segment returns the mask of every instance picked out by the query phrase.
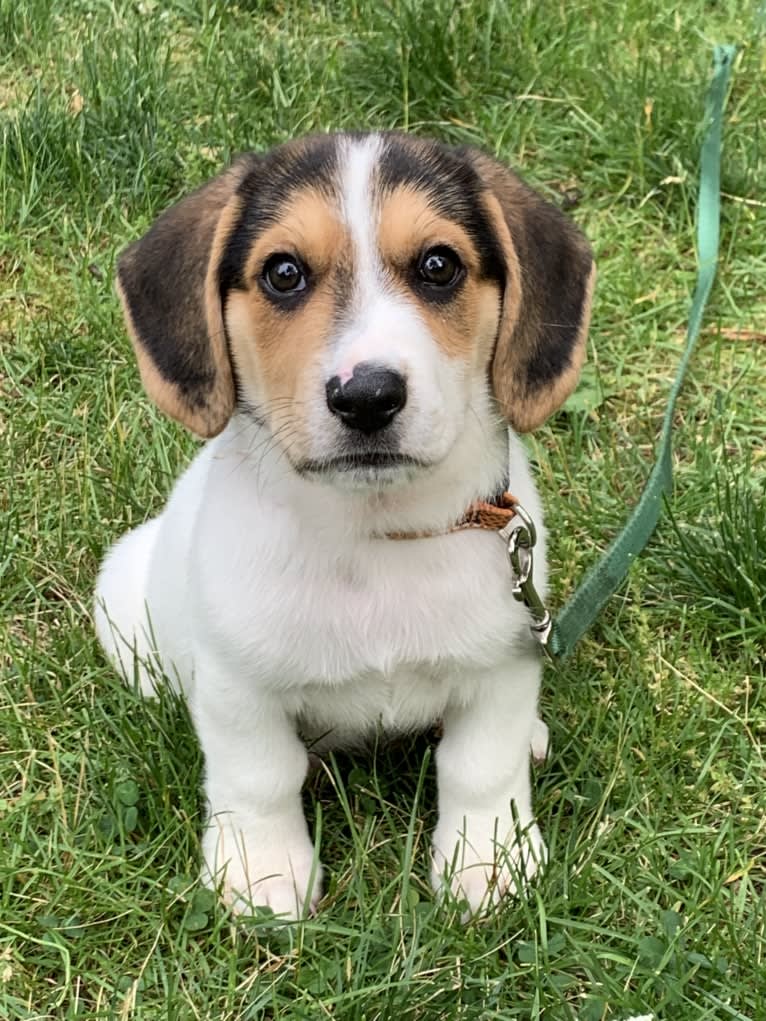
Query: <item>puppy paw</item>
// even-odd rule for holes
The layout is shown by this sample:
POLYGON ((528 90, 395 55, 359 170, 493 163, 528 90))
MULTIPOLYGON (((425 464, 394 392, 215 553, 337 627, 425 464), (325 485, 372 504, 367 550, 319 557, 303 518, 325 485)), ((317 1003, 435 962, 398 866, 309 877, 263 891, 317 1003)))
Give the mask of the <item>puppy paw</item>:
POLYGON ((280 839, 280 829, 278 825, 238 829, 233 825, 213 822, 204 835, 202 843, 203 859, 202 880, 207 886, 215 888, 220 883, 224 900, 237 914, 251 914, 258 908, 269 908, 284 921, 298 920, 314 913, 321 895, 322 867, 314 858, 314 848, 306 835, 301 839, 280 839))
POLYGON ((489 913, 506 897, 520 894, 546 859, 547 853, 539 828, 534 822, 522 830, 513 829, 504 839, 496 839, 494 835, 501 832, 496 818, 471 818, 467 822, 463 821, 458 825, 440 821, 434 834, 432 858, 432 886, 439 896, 465 903, 467 907, 461 918, 466 922, 470 917, 489 913))
POLYGON ((535 764, 540 764, 546 761, 550 750, 550 744, 549 729, 545 723, 541 718, 537 718, 534 725, 531 741, 531 751, 532 759, 535 764))

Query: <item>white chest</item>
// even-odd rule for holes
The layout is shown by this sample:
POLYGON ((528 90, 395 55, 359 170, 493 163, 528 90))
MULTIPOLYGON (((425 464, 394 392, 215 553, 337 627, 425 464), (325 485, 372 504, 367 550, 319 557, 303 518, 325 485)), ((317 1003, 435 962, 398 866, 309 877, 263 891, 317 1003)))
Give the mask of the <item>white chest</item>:
MULTIPOLYGON (((160 602, 174 611, 163 642, 173 660, 181 649, 190 672, 198 673, 197 648, 221 664, 224 674, 246 690, 276 693, 293 715, 355 731, 379 724, 390 727, 421 725, 439 716, 450 702, 461 697, 482 673, 512 665, 513 649, 524 638, 528 622, 524 608, 513 599, 507 558, 502 540, 492 532, 467 531, 413 540, 360 538, 341 502, 335 514, 298 514, 299 500, 277 501, 254 482, 251 475, 230 469, 228 462, 210 459, 201 502, 188 532, 175 504, 188 508, 190 495, 180 485, 163 518, 164 541, 158 544, 157 578, 180 580, 175 591, 162 590, 160 602)), ((539 520, 537 497, 523 461, 515 467, 516 493, 539 520)), ((189 490, 195 482, 194 466, 189 474, 189 490)))
POLYGON ((503 544, 494 534, 465 534, 398 543, 384 540, 358 547, 349 556, 300 558, 294 548, 287 558, 263 555, 252 562, 251 570, 240 570, 236 596, 230 600, 227 628, 241 670, 249 673, 257 687, 279 692, 290 713, 310 723, 311 734, 333 733, 340 741, 378 726, 388 730, 424 726, 441 715, 448 704, 469 696, 477 675, 509 659, 512 646, 526 625, 523 612, 512 598, 503 544))
POLYGON ((373 540, 332 556, 323 551, 266 542, 247 556, 235 541, 219 540, 214 568, 205 572, 203 611, 208 619, 213 612, 228 641, 242 652, 257 676, 272 685, 338 684, 365 674, 391 675, 402 669, 433 669, 440 666, 492 664, 504 655, 524 618, 511 596, 508 570, 502 542, 493 534, 464 533, 411 541, 373 540))

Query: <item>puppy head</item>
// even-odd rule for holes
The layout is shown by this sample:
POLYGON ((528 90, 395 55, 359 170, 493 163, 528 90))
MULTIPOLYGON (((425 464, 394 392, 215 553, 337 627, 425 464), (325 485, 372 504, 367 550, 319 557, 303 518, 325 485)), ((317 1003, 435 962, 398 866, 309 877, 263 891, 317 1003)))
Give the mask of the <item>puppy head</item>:
POLYGON ((595 272, 589 247, 577 229, 504 167, 480 152, 394 134, 316 136, 289 143, 261 156, 251 155, 162 215, 145 237, 128 248, 118 264, 118 286, 146 389, 160 407, 201 436, 213 436, 225 426, 236 407, 267 425, 297 472, 357 484, 393 482, 440 463, 454 447, 470 415, 505 420, 518 431, 532 430, 563 402, 576 384, 584 352, 595 272))

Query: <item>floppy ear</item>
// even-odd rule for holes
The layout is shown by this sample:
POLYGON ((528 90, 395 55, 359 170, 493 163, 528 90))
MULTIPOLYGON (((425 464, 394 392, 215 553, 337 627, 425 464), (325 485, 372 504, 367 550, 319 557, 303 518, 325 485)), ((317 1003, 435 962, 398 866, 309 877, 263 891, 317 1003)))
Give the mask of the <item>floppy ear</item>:
POLYGON ((212 437, 225 428, 235 404, 235 389, 224 326, 218 271, 224 248, 242 205, 236 189, 254 162, 246 157, 222 174, 162 214, 145 236, 128 247, 118 261, 117 287, 145 389, 160 409, 202 437, 212 437))
POLYGON ((479 174, 489 189, 486 200, 506 258, 506 276, 500 324, 491 370, 492 388, 504 417, 518 433, 533 430, 563 404, 576 385, 584 358, 596 272, 589 245, 577 227, 553 205, 541 198, 508 169, 481 153, 476 159, 479 174))

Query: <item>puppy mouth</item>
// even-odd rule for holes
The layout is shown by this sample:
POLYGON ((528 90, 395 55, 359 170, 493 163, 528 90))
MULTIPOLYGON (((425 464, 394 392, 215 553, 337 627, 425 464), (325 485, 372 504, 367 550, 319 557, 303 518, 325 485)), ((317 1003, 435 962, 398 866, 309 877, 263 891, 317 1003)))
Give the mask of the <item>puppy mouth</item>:
POLYGON ((430 462, 405 454, 382 451, 368 451, 334 456, 321 459, 306 459, 295 466, 300 475, 314 476, 338 474, 355 475, 359 478, 375 479, 402 473, 402 469, 423 469, 431 467, 430 462))

